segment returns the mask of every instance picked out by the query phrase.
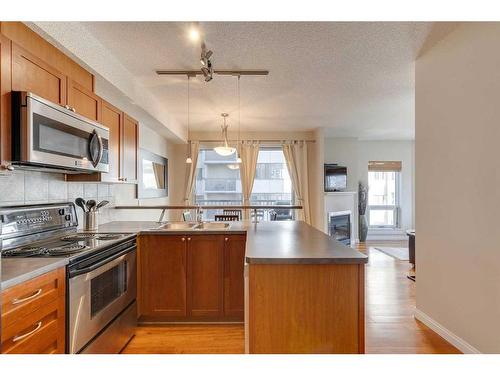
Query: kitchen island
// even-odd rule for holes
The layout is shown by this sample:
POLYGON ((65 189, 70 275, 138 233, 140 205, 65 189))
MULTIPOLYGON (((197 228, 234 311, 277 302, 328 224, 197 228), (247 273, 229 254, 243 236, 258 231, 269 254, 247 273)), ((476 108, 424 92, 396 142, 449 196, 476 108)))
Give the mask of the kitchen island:
MULTIPOLYGON (((210 238, 214 239, 208 250, 204 247, 199 253, 205 256, 210 251, 217 251, 217 236, 229 243, 230 236, 244 236, 245 289, 244 294, 245 347, 247 353, 364 353, 364 266, 368 258, 359 252, 338 242, 311 226, 299 221, 250 223, 246 222, 232 222, 228 228, 209 229, 181 228, 164 230, 157 222, 132 222, 113 222, 101 225, 98 232, 136 232, 139 236, 139 261, 145 273, 157 266, 150 259, 146 269, 144 261, 145 246, 154 247, 157 255, 166 251, 177 252, 176 258, 169 259, 170 264, 182 278, 186 276, 187 269, 195 267, 182 252, 183 243, 204 243, 210 238), (161 242, 157 236, 173 236, 166 242, 161 242)), ((207 264, 207 270, 200 270, 197 277, 202 282, 210 283, 208 274, 218 267, 223 267, 220 272, 226 274, 225 268, 217 262, 207 264)), ((174 284, 175 298, 189 292, 191 283, 174 284)), ((221 321, 210 317, 215 309, 196 310, 203 319, 221 321)), ((168 313, 182 311, 184 305, 176 309, 169 308, 168 313)), ((153 284, 149 284, 142 292, 148 294, 153 284)), ((224 309, 224 301, 214 303, 224 309)), ((149 299, 139 295, 139 301, 149 299)), ((141 275, 138 283, 141 287, 141 275)))

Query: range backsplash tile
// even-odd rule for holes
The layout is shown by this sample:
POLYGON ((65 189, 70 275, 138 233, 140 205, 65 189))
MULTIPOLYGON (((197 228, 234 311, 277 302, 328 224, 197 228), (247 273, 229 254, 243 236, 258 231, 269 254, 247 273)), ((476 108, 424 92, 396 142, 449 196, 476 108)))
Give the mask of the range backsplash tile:
POLYGON ((25 171, 15 171, 13 172, 3 172, 0 176, 0 204, 9 204, 7 205, 23 204, 25 199, 25 171))

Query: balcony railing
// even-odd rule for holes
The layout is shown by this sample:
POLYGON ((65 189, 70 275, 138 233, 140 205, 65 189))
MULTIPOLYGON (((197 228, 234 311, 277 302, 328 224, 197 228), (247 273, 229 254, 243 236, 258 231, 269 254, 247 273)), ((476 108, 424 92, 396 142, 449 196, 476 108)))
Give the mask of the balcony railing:
MULTIPOLYGON (((294 220, 294 210, 290 209, 258 209, 256 211, 257 217, 259 221, 266 221, 277 220, 281 221, 286 220, 294 220)), ((202 206, 235 206, 243 204, 241 200, 222 200, 218 199, 216 200, 196 199, 196 204, 202 206)), ((251 200, 251 204, 254 205, 270 206, 275 205, 289 205, 293 203, 289 200, 251 200)), ((208 209, 203 212, 203 219, 210 221, 215 220, 215 215, 220 215, 224 213, 224 209, 208 209)), ((251 218, 255 215, 255 211, 251 211, 251 218)))

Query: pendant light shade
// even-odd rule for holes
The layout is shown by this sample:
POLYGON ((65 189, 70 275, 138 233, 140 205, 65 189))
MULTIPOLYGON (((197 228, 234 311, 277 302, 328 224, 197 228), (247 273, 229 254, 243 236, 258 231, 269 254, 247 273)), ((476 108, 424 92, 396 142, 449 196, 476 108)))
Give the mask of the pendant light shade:
POLYGON ((224 121, 223 125, 221 126, 223 139, 223 144, 224 145, 215 147, 214 150, 218 155, 223 156, 229 156, 235 153, 236 152, 236 148, 229 146, 227 136, 227 132, 228 126, 226 123, 226 119, 229 115, 226 113, 222 113, 221 116, 223 117, 224 121))

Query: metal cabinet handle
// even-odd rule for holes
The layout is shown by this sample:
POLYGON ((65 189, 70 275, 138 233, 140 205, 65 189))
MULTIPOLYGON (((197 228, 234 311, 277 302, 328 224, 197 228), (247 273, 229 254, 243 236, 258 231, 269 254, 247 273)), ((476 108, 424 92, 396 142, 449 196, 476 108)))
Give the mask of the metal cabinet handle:
POLYGON ((16 335, 12 340, 14 342, 16 342, 25 338, 33 334, 39 330, 42 326, 42 321, 39 321, 33 330, 25 334, 20 335, 16 335))
POLYGON ((186 239, 185 237, 182 237, 182 238, 183 243, 186 239))
POLYGON ((18 299, 17 298, 13 300, 12 299, 12 304, 15 305, 28 301, 36 297, 41 294, 42 290, 41 288, 37 290, 33 293, 33 294, 27 297, 18 299))
POLYGON ((189 237, 186 239, 189 241, 191 241, 191 238, 189 237))
POLYGON ((225 237, 224 241, 228 242, 229 240, 229 238, 227 237, 225 237))

